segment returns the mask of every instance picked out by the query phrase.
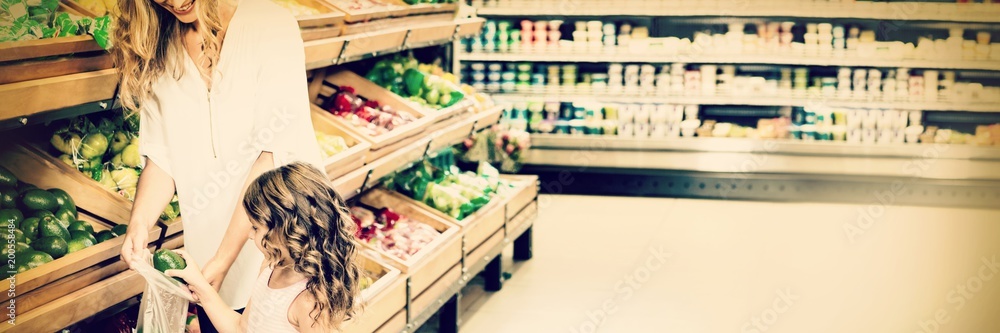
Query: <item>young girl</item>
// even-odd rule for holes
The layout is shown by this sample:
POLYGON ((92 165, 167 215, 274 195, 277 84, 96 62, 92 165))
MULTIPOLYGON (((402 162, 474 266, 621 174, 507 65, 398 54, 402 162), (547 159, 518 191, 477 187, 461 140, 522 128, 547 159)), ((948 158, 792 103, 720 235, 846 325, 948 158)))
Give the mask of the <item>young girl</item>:
POLYGON ((265 263, 253 289, 250 300, 242 316, 223 301, 185 251, 177 251, 189 264, 184 270, 167 270, 166 275, 185 279, 196 299, 200 303, 219 332, 329 332, 335 330, 354 313, 362 271, 356 261, 357 248, 354 244, 354 226, 339 195, 330 187, 322 172, 308 164, 296 162, 264 173, 250 184, 242 203, 248 214, 252 227, 250 238, 265 255, 265 263))

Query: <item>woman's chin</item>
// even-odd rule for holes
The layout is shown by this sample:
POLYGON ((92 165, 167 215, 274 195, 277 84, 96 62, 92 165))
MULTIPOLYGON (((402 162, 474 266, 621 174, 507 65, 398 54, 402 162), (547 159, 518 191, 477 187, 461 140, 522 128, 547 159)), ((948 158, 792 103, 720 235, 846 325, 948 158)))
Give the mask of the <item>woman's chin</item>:
POLYGON ((198 19, 196 14, 192 10, 191 12, 183 15, 175 15, 179 21, 186 24, 190 24, 194 23, 198 19))

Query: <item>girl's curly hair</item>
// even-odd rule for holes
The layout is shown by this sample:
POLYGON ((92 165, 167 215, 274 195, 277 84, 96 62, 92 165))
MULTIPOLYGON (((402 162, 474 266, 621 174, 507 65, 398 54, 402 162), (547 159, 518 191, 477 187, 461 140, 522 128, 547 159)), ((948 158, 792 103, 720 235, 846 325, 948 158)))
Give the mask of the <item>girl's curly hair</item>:
POLYGON ((293 163, 264 173, 249 185, 242 203, 252 224, 269 228, 261 241, 267 260, 280 267, 290 267, 309 278, 306 289, 317 301, 309 315, 318 323, 335 329, 354 315, 359 298, 359 287, 363 272, 358 263, 354 232, 355 225, 348 212, 344 201, 330 185, 323 172, 306 163, 293 163))

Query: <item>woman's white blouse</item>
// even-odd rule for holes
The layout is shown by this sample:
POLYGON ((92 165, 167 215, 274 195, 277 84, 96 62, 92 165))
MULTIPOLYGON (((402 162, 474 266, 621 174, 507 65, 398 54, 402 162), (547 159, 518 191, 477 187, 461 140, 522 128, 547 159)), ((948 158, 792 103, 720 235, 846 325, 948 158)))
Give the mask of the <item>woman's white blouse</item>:
MULTIPOLYGON (((172 176, 177 188, 184 228, 184 242, 186 249, 201 267, 216 253, 237 205, 243 201, 240 195, 251 166, 263 151, 273 152, 276 167, 298 160, 309 162, 323 170, 319 149, 312 127, 306 80, 303 44, 297 22, 290 13, 268 0, 241 0, 230 22, 210 92, 191 58, 184 51, 183 75, 176 79, 170 71, 153 84, 153 100, 143 103, 140 133, 140 152, 172 176)), ((247 242, 220 289, 223 299, 235 309, 246 305, 264 257, 252 242, 247 242)))

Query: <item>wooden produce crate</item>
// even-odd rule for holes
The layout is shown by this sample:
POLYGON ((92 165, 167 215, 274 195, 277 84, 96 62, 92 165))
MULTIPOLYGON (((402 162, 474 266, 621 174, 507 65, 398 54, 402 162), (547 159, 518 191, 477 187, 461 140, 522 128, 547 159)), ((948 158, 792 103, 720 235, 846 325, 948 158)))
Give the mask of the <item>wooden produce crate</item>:
MULTIPOLYGON (((95 71, 112 68, 112 61, 110 55, 95 42, 91 35, 58 37, 36 40, 8 42, 0 43, 0 85, 12 83, 60 76, 78 73, 95 71)), ((96 16, 71 1, 66 0, 60 3, 59 11, 78 16, 89 17, 96 16)))
MULTIPOLYGON (((123 269, 118 273, 92 283, 84 283, 74 280, 66 280, 62 287, 71 292, 60 297, 42 294, 25 295, 17 299, 18 312, 16 319, 16 325, 1 325, 0 332, 55 332, 92 316, 114 305, 122 302, 143 292, 145 287, 145 281, 138 273, 128 270, 123 262, 118 262, 109 261, 107 266, 102 266, 89 274, 101 274, 101 270, 123 269), (22 310, 21 306, 25 301, 36 305, 30 310, 22 310), (39 302, 43 299, 30 299, 30 297, 40 297, 48 300, 44 302, 39 302)), ((181 247, 183 241, 183 237, 178 235, 164 242, 161 248, 174 249, 181 247)), ((151 246, 150 251, 155 249, 151 246)))
POLYGON ((396 52, 401 47, 406 36, 407 29, 403 28, 397 28, 395 29, 383 29, 352 35, 348 45, 344 49, 342 53, 340 54, 341 58, 352 58, 379 52, 396 52))
POLYGON ((330 179, 336 179, 350 172, 358 169, 365 164, 365 158, 371 147, 371 144, 342 127, 343 125, 333 120, 335 116, 314 107, 311 113, 313 126, 315 131, 330 135, 341 136, 345 141, 349 148, 325 159, 325 165, 327 174, 330 179))
POLYGON ((508 221, 517 213, 521 211, 536 199, 538 194, 538 177, 535 175, 501 175, 501 179, 509 181, 517 185, 503 194, 505 197, 505 208, 508 221))
POLYGON ((485 18, 468 18, 466 19, 461 19, 457 20, 458 28, 455 38, 463 38, 472 37, 480 34, 481 30, 485 23, 485 18))
POLYGON ((412 299, 410 304, 409 319, 411 322, 424 311, 436 303, 441 306, 446 300, 441 297, 446 295, 460 279, 462 274, 462 265, 459 263, 453 266, 441 275, 437 280, 424 291, 412 299))
POLYGON ((376 333, 398 333, 404 330, 406 326, 407 322, 407 313, 406 309, 396 312, 396 314, 380 327, 376 330, 372 332, 376 333))
POLYGON ((396 128, 386 133, 376 136, 372 136, 359 130, 342 118, 334 116, 334 120, 341 124, 343 128, 370 143, 372 147, 367 157, 366 161, 372 161, 386 155, 395 150, 419 139, 418 134, 422 133, 427 125, 437 117, 431 115, 427 115, 418 111, 387 90, 348 70, 341 70, 327 76, 324 81, 318 97, 313 106, 321 111, 318 112, 326 112, 315 105, 320 105, 336 92, 337 87, 344 86, 353 87, 359 96, 365 99, 373 99, 383 105, 387 105, 399 112, 403 112, 412 115, 416 120, 408 124, 396 128))
MULTIPOLYGON (((79 186, 80 191, 99 190, 100 195, 94 199, 92 206, 82 208, 115 224, 128 224, 131 214, 132 202, 117 193, 113 193, 102 188, 99 183, 85 174, 62 162, 55 156, 49 153, 53 149, 45 137, 28 135, 17 144, 22 148, 17 149, 18 153, 26 157, 30 153, 30 158, 39 161, 37 165, 49 169, 46 174, 54 172, 62 175, 75 186, 79 186)), ((159 240, 162 232, 164 236, 170 236, 178 233, 183 230, 182 216, 173 220, 167 221, 160 220, 150 234, 150 241, 159 240), (166 231, 159 230, 162 227, 166 227, 166 231)), ((74 199, 77 195, 68 188, 64 188, 74 199)), ((84 195, 89 192, 80 192, 84 195)))
POLYGON ((343 46, 347 39, 351 39, 351 36, 342 36, 340 37, 308 41, 304 42, 305 52, 305 60, 307 69, 313 69, 326 67, 334 64, 343 50, 343 46))
POLYGON ((456 219, 424 203, 412 199, 400 193, 393 191, 385 190, 388 195, 399 201, 408 203, 419 208, 428 214, 433 215, 438 218, 461 227, 461 234, 464 239, 463 255, 467 255, 474 249, 480 245, 494 233, 503 228, 505 220, 504 198, 497 196, 493 198, 490 202, 472 214, 461 220, 456 219))
POLYGON ((476 276, 494 258, 496 254, 490 252, 505 242, 505 230, 498 230, 483 241, 481 245, 472 250, 467 255, 464 263, 467 271, 463 276, 463 282, 467 282, 476 276))
POLYGON ((302 14, 295 16, 298 22, 301 30, 301 35, 304 41, 327 38, 336 37, 342 34, 346 14, 327 3, 317 0, 273 0, 278 3, 285 2, 294 2, 301 6, 310 8, 318 12, 314 14, 302 14))
POLYGON ((416 15, 438 13, 448 13, 453 14, 457 11, 459 7, 459 3, 438 3, 434 4, 426 3, 421 3, 419 4, 410 5, 410 15, 416 15))
MULTIPOLYGON (((41 112, 49 111, 112 98, 118 79, 116 69, 105 69, 97 71, 79 73, 11 83, 0 85, 0 100, 5 102, 0 104, 0 120, 29 116, 41 112), (52 98, 52 92, 59 92, 59 98, 52 98)), ((0 50, 0 54, 4 53, 4 50, 0 50)))
MULTIPOLYGON (((383 189, 374 189, 362 195, 361 202, 372 207, 389 207, 398 213, 412 220, 429 225, 438 230, 441 234, 408 260, 402 260, 379 249, 363 244, 365 248, 373 249, 384 259, 409 276, 410 292, 410 298, 418 296, 447 273, 454 267, 459 264, 462 256, 461 239, 458 234, 461 228, 421 209, 408 200, 402 200, 383 189)), ((457 274, 451 282, 457 281, 457 274)))
POLYGON ((359 257, 365 271, 373 275, 374 283, 362 292, 361 299, 363 306, 362 311, 356 314, 356 319, 344 323, 343 332, 348 333, 363 333, 372 332, 390 320, 398 312, 405 311, 406 301, 406 277, 402 276, 398 270, 383 263, 376 253, 373 257, 363 253, 359 257))
POLYGON ((360 22, 354 22, 346 24, 344 28, 344 34, 348 35, 392 29, 402 29, 404 32, 414 25, 423 25, 429 23, 448 23, 452 22, 454 18, 454 14, 430 14, 426 15, 421 15, 401 17, 385 18, 360 22))
POLYGON ((506 236, 517 236, 533 222, 537 216, 538 210, 538 206, 537 201, 531 201, 524 209, 509 216, 506 225, 506 236))
POLYGON ((356 6, 356 1, 350 0, 324 0, 329 4, 343 12, 346 13, 345 22, 351 23, 368 21, 376 19, 391 17, 402 17, 410 14, 410 10, 409 5, 400 0, 384 0, 364 1, 378 3, 379 5, 363 9, 356 6))

